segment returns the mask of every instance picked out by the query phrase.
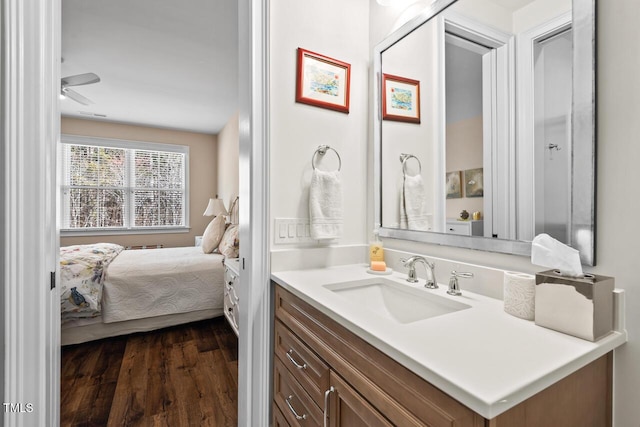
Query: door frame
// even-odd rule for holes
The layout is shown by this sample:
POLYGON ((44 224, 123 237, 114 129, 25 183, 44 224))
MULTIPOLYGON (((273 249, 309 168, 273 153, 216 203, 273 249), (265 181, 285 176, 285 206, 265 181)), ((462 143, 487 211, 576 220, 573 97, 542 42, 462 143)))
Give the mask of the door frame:
MULTIPOLYGON (((468 18, 448 9, 439 17, 440 25, 439 31, 443 34, 440 51, 444 52, 445 33, 449 33, 492 49, 490 53, 483 58, 483 72, 490 69, 491 81, 483 80, 483 117, 483 127, 484 198, 485 222, 485 237, 497 237, 503 239, 512 239, 516 232, 514 220, 516 211, 515 190, 515 160, 516 156, 515 135, 516 122, 515 103, 515 40, 514 36, 468 18), (484 93, 490 93, 489 98, 484 93)), ((446 118, 443 114, 440 133, 445 141, 446 131, 446 118)), ((444 56, 440 59, 442 80, 444 84, 444 56)), ((444 146, 441 151, 441 165, 445 165, 445 151, 444 146)), ((446 111, 445 101, 441 98, 440 102, 442 111, 446 111)), ((438 174, 443 176, 446 171, 442 170, 438 174)))
POLYGON ((0 291, 3 314, 0 318, 2 333, 2 402, 15 404, 14 411, 3 409, 0 424, 8 426, 59 425, 60 320, 58 288, 51 288, 57 274, 59 232, 57 224, 56 158, 59 135, 60 0, 4 0, 0 6, 1 26, 0 116, 3 144, 0 151, 2 194, 2 225, 0 249, 2 263, 0 269, 4 285, 0 291))
POLYGON ((240 237, 240 262, 239 289, 240 311, 238 401, 238 426, 269 427, 271 418, 272 364, 272 313, 270 275, 269 238, 269 121, 268 95, 269 83, 268 67, 269 0, 239 0, 239 43, 240 55, 239 64, 240 108, 239 125, 240 147, 239 151, 240 237))
MULTIPOLYGON (((0 426, 59 425, 60 389, 60 313, 57 287, 50 291, 51 272, 57 271, 59 239, 56 166, 60 111, 58 98, 60 75, 61 0, 5 0, 0 8, 2 42, 0 46, 2 100, 0 104, 0 121, 4 143, 0 155, 3 172, 0 176, 2 186, 0 270, 5 285, 0 291, 0 301, 5 313, 0 318, 2 350, 0 376, 4 386, 2 392, 3 402, 33 405, 33 412, 21 413, 2 412, 0 426)), ((241 333, 239 341, 239 426, 268 426, 270 418, 271 362, 270 296, 268 238, 268 47, 268 1, 241 0, 239 4, 240 50, 240 190, 240 237, 243 242, 241 249, 240 297, 245 308, 240 312, 241 333)))

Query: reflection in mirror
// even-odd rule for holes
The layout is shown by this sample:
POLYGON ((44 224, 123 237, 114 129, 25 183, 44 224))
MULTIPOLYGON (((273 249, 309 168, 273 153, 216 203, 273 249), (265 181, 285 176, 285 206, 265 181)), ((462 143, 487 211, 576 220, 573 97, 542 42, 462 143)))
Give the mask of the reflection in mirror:
MULTIPOLYGON (((375 98, 383 104, 376 129, 379 146, 380 188, 379 221, 387 236, 429 241, 424 231, 485 238, 489 241, 530 242, 536 234, 546 233, 581 250, 585 264, 593 264, 593 187, 575 181, 580 174, 593 182, 593 140, 580 141, 586 148, 574 147, 575 134, 572 123, 576 116, 574 99, 585 98, 584 90, 575 97, 573 91, 581 70, 574 69, 575 49, 593 52, 592 33, 573 31, 572 9, 585 0, 459 0, 439 3, 452 5, 429 20, 429 11, 393 34, 376 48, 381 93, 375 98), (591 153, 587 164, 576 165, 577 151, 591 153), (397 81, 414 82, 415 88, 397 81), (414 115, 418 120, 403 120, 414 115), (588 189, 586 200, 582 185, 588 189)), ((527 254, 531 244, 480 243, 469 240, 434 238, 439 243, 527 254)), ((593 116, 586 116, 591 120, 577 125, 593 129, 593 116)), ((593 68, 583 71, 587 77, 593 75, 593 68)))

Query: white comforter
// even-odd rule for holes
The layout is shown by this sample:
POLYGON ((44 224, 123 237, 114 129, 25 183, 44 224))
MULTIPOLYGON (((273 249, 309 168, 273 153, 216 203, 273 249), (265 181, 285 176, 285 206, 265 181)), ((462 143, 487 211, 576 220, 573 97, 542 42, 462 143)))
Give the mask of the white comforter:
POLYGON ((175 248, 132 250, 122 251, 110 265, 107 271, 104 284, 102 312, 103 322, 107 323, 216 308, 223 307, 224 279, 223 255, 214 254, 204 254, 199 246, 175 248))

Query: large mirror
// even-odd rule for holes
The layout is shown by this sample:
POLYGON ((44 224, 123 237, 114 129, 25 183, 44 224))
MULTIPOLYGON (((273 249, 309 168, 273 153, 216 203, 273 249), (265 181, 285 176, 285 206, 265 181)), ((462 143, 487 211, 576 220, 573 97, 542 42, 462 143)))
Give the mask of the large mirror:
POLYGON ((382 236, 529 256, 533 237, 543 232, 580 250, 582 263, 594 266, 595 147, 594 140, 594 0, 440 0, 379 44, 374 51, 375 85, 375 133, 376 219, 382 236))

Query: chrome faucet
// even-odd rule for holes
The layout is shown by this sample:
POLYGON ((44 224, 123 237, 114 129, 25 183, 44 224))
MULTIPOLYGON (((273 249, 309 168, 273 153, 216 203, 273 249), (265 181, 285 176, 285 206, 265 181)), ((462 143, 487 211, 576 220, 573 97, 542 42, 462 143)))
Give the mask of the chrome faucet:
POLYGON ((425 270, 427 274, 426 281, 424 287, 431 289, 438 289, 437 281, 435 275, 435 264, 427 260, 421 256, 413 256, 408 259, 401 259, 400 261, 403 263, 405 267, 409 268, 408 275, 406 280, 411 283, 417 283, 418 281, 415 265, 416 262, 420 262, 425 266, 425 270))
POLYGON ((474 277, 473 273, 465 272, 459 272, 452 270, 449 282, 449 287, 447 293, 451 295, 457 296, 461 295, 461 293, 458 282, 458 278, 472 278, 474 277))

